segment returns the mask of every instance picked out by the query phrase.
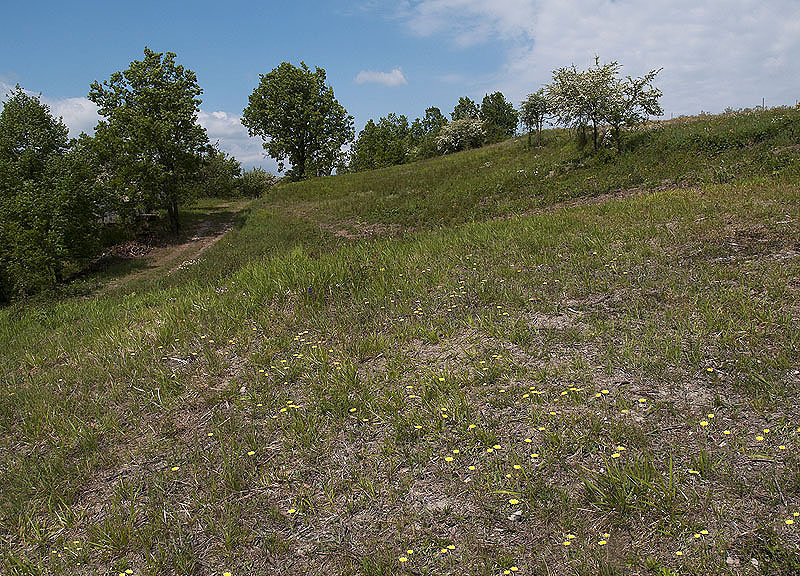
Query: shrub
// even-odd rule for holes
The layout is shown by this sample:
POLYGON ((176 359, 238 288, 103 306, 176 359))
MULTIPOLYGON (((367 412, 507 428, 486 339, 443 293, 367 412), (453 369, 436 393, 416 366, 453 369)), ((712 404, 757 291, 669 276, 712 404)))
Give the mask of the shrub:
POLYGON ((486 131, 482 121, 468 117, 450 122, 442 127, 437 138, 437 146, 440 152, 445 154, 473 148, 480 147, 483 143, 486 135, 486 131))
POLYGON ((244 171, 238 180, 238 184, 240 192, 243 196, 252 197, 259 197, 266 193, 277 181, 277 177, 273 174, 267 172, 261 168, 256 167, 249 170, 244 171))

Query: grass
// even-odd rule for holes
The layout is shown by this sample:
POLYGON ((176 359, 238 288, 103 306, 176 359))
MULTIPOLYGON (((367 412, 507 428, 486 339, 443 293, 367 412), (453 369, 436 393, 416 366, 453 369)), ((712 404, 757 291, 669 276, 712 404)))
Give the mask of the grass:
POLYGON ((800 419, 795 405, 800 383, 800 257, 800 201, 797 111, 776 110, 758 114, 676 122, 637 136, 636 148, 619 157, 585 157, 556 133, 542 150, 528 150, 518 141, 408 166, 288 185, 251 205, 238 226, 174 278, 151 277, 96 297, 32 303, 0 311, 0 531, 3 574, 223 574, 277 573, 374 574, 520 574, 788 574, 796 572, 800 541, 800 419))

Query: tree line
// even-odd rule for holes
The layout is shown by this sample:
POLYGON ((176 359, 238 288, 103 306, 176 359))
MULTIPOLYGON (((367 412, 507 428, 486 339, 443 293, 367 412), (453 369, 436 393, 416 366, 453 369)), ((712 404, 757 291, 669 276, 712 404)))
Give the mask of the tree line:
POLYGON ((101 118, 92 137, 85 134, 71 140, 64 122, 54 117, 40 97, 28 93, 19 86, 6 95, 0 115, 0 302, 43 291, 79 271, 113 239, 135 236, 144 216, 163 213, 170 230, 177 234, 181 229, 180 208, 197 196, 260 195, 275 182, 275 177, 260 169, 242 171, 240 163, 212 144, 198 120, 201 91, 194 72, 176 63, 175 53, 157 53, 145 47, 143 60, 134 60, 126 70, 113 73, 106 82, 92 82, 88 96, 98 107, 101 118))
MULTIPOLYGON (((47 105, 18 86, 5 99, 0 117, 0 302, 34 293, 60 282, 83 267, 109 240, 109 230, 121 235, 134 235, 144 215, 162 214, 174 234, 181 230, 180 209, 198 196, 261 195, 277 178, 259 169, 242 172, 240 163, 210 143, 205 129, 197 122, 202 92, 194 72, 177 63, 174 52, 158 53, 145 47, 143 60, 133 60, 127 69, 112 74, 105 82, 92 82, 88 95, 102 116, 93 134, 70 139, 64 122, 53 117, 47 105)), ((660 113, 660 91, 652 85, 658 69, 638 78, 619 78, 621 66, 617 62, 601 65, 597 59, 594 66, 582 72, 574 66, 556 69, 551 83, 525 98, 518 112, 500 91, 485 95, 480 105, 466 96, 459 99, 448 119, 437 107, 428 107, 423 118, 412 120, 394 113, 368 122, 355 138, 353 118, 336 99, 323 69, 285 62, 260 77, 240 120, 252 136, 261 136, 266 153, 275 158, 288 180, 379 168, 498 142, 516 135, 520 120, 528 132, 528 145, 534 130, 540 145, 542 125, 548 121, 571 128, 582 146, 591 138, 594 151, 610 142, 622 153, 624 130, 660 113)))

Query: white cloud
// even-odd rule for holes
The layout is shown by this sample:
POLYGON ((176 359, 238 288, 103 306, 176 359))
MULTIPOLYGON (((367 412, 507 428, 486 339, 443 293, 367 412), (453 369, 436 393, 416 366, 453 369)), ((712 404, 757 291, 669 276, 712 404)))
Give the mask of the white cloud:
POLYGON ((264 158, 265 152, 260 138, 250 137, 247 130, 242 124, 239 116, 229 114, 223 111, 208 112, 201 110, 198 115, 198 121, 206 130, 211 143, 218 141, 221 149, 234 157, 246 168, 258 166, 274 173, 278 173, 277 162, 271 158, 264 158))
POLYGON ((407 84, 407 80, 400 68, 396 68, 389 72, 365 71, 360 71, 354 81, 359 84, 368 83, 377 83, 392 87, 407 84))
POLYGON ((596 53, 604 61, 616 60, 623 64, 623 74, 640 75, 653 68, 664 67, 656 83, 664 92, 663 104, 668 113, 696 113, 701 110, 720 111, 726 107, 756 106, 764 96, 768 105, 793 104, 800 95, 793 80, 800 76, 800 33, 800 2, 793 0, 679 0, 656 4, 634 0, 496 0, 490 3, 479 0, 422 0, 405 8, 406 26, 420 36, 444 36, 456 47, 476 46, 490 42, 502 42, 506 60, 491 80, 481 87, 487 91, 501 89, 514 101, 520 101, 524 96, 550 81, 553 69, 574 63, 584 68, 592 64, 596 53))
MULTIPOLYGON (((61 118, 64 123, 68 128, 70 137, 77 137, 82 132, 92 134, 99 119, 96 105, 87 98, 83 97, 75 97, 59 99, 55 99, 42 95, 41 102, 49 107, 52 115, 57 118, 61 118)), ((0 95, 5 102, 7 96, 16 86, 0 81, 0 95)), ((39 96, 36 92, 25 90, 28 95, 39 96)))

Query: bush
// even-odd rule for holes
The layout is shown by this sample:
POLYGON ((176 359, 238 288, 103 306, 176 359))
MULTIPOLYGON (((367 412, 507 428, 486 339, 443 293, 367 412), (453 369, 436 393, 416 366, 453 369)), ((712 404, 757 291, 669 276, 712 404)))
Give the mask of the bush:
POLYGON ((251 197, 259 197, 266 193, 271 187, 275 185, 277 181, 277 177, 261 168, 255 167, 250 170, 246 170, 238 180, 238 185, 240 193, 244 196, 251 197))
POLYGON ((467 117, 461 119, 452 121, 442 127, 437 138, 437 146, 440 152, 445 154, 478 147, 482 145, 486 136, 486 131, 482 121, 472 118, 467 117))

